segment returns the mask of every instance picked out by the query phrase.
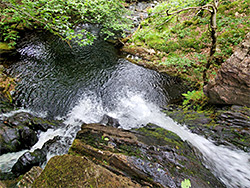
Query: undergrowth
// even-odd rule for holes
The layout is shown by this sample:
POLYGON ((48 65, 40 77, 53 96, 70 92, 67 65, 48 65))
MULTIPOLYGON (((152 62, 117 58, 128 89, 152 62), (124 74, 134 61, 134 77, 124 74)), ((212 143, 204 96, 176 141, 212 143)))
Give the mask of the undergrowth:
MULTIPOLYGON (((159 71, 175 73, 173 74, 187 80, 195 91, 184 94, 184 105, 192 105, 196 108, 203 105, 207 100, 202 91, 203 83, 202 74, 208 58, 211 44, 211 41, 209 29, 210 15, 206 10, 198 13, 194 11, 185 12, 177 16, 172 17, 166 15, 166 10, 174 6, 177 9, 193 6, 200 6, 202 1, 189 0, 183 1, 175 1, 171 0, 160 3, 154 8, 148 10, 149 17, 141 23, 141 27, 133 36, 130 41, 135 46, 139 46, 150 49, 154 49, 155 53, 152 61, 146 63, 156 66, 159 71)), ((217 71, 225 60, 231 56, 236 46, 243 40, 245 36, 250 30, 250 0, 221 0, 218 10, 217 19, 217 32, 218 36, 217 41, 217 47, 212 65, 207 73, 209 81, 216 76, 217 71)))

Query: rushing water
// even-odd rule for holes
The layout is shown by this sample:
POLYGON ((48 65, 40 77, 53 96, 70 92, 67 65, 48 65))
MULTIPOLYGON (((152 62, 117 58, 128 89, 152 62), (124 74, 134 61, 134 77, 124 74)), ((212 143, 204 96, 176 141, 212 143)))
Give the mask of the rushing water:
MULTIPOLYGON (((56 135, 62 136, 60 146, 55 145, 48 154, 48 158, 54 155, 65 153, 80 126, 82 122, 88 123, 99 122, 105 114, 118 119, 122 128, 127 129, 141 126, 150 122, 172 131, 179 135, 182 139, 187 141, 201 153, 204 160, 204 164, 223 182, 229 187, 248 187, 250 184, 250 159, 249 154, 242 151, 235 151, 223 146, 216 146, 210 141, 202 137, 192 133, 185 127, 177 124, 170 118, 165 116, 160 110, 160 107, 168 103, 168 101, 179 96, 182 89, 180 85, 175 79, 165 75, 160 74, 154 71, 145 69, 118 57, 113 46, 99 41, 95 45, 87 47, 75 47, 71 48, 56 38, 41 34, 36 36, 27 36, 31 39, 25 41, 19 51, 21 54, 21 61, 11 67, 11 73, 20 77, 20 84, 17 89, 16 98, 17 102, 23 105, 23 107, 37 113, 42 113, 51 118, 62 118, 67 126, 56 130, 49 130, 45 133, 41 133, 39 141, 32 149, 41 148, 44 142, 56 135)), ((7 154, 0 157, 0 166, 2 161, 9 164, 13 163, 15 154, 7 154), (9 161, 9 156, 13 156, 9 161)))

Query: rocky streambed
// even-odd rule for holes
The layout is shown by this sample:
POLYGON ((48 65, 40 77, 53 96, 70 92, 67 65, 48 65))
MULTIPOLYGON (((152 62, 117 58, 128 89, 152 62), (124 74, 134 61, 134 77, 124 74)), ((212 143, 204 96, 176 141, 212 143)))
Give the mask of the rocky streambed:
POLYGON ((188 143, 182 140, 179 136, 172 132, 159 127, 153 124, 149 124, 142 128, 130 130, 130 131, 120 129, 112 126, 109 122, 108 125, 96 124, 83 124, 67 154, 51 158, 43 171, 36 167, 31 168, 42 163, 43 157, 44 146, 42 150, 25 153, 12 168, 13 173, 23 173, 31 169, 18 183, 18 187, 114 187, 180 187, 184 180, 190 181, 192 187, 225 187, 209 170, 205 168, 196 153, 188 143), (20 171, 21 164, 25 166, 25 170, 20 171), (22 164, 26 161, 32 160, 30 164, 22 164))
POLYGON ((189 110, 177 105, 168 105, 164 111, 165 113, 176 121, 181 124, 185 124, 192 132, 203 136, 207 138, 212 140, 217 145, 223 145, 242 150, 250 153, 250 109, 244 106, 234 105, 230 106, 218 107, 210 111, 197 111, 189 109, 189 110))
MULTIPOLYGON (((65 95, 65 88, 70 91, 76 89, 74 96, 84 95, 79 90, 95 92, 95 100, 81 96, 81 102, 65 100, 69 104, 73 103, 79 105, 67 114, 74 117, 79 126, 72 129, 71 138, 61 134, 46 139, 38 148, 37 142, 41 137, 42 133, 61 129, 70 130, 72 125, 68 125, 65 121, 53 120, 51 113, 50 119, 25 111, 10 113, 14 108, 7 98, 1 97, 0 104, 2 113, 0 121, 0 149, 1 155, 11 152, 21 152, 8 171, 0 172, 0 186, 5 187, 144 187, 180 187, 185 185, 199 188, 204 187, 247 187, 249 180, 248 159, 250 135, 249 128, 250 124, 249 119, 250 113, 249 108, 235 105, 231 106, 218 107, 213 113, 203 113, 184 109, 177 105, 160 106, 180 95, 178 85, 174 79, 161 78, 154 72, 134 66, 123 60, 104 68, 106 57, 110 57, 110 52, 95 54, 84 63, 85 57, 78 54, 73 54, 70 50, 68 64, 60 62, 66 58, 64 54, 61 58, 48 55, 49 63, 49 72, 53 75, 44 75, 44 69, 42 65, 46 64, 42 46, 48 44, 38 42, 27 47, 35 47, 36 52, 23 50, 24 63, 31 61, 31 65, 38 65, 43 72, 38 74, 39 82, 29 75, 37 74, 21 70, 27 76, 27 80, 32 80, 30 86, 40 84, 40 88, 46 88, 40 92, 36 92, 41 96, 32 95, 33 88, 25 87, 26 83, 22 84, 20 91, 24 95, 29 91, 32 105, 26 101, 28 107, 44 106, 55 113, 61 110, 65 112, 69 107, 62 102, 57 109, 55 104, 68 97, 61 97, 59 94, 61 87, 65 95), (102 59, 101 65, 93 68, 102 67, 99 73, 86 68, 90 64, 89 59, 98 59, 102 59), (52 157, 44 168, 50 152, 54 154, 65 154, 52 157), (230 162, 230 157, 237 155, 239 163, 230 162), (109 114, 116 115, 117 119, 110 117, 104 109, 113 109, 109 114), (74 57, 82 63, 80 68, 73 63, 74 57), (51 87, 51 84, 63 83, 51 89, 47 92, 47 87, 51 87), (91 116, 89 123, 83 123, 86 115, 91 116), (186 130, 184 126, 178 126, 176 122, 186 125, 190 131, 186 130), (61 78, 66 75, 67 88, 61 78), (66 152, 52 152, 62 149, 68 148, 66 152), (163 107, 164 114, 158 111, 159 106, 163 107), (81 80, 84 74, 88 76, 85 80, 81 80), (228 154, 226 162, 222 155, 228 154), (51 76, 53 82, 46 82, 51 76), (77 111, 83 114, 71 115, 77 111), (60 63, 55 63, 54 59, 59 59, 60 63), (77 79, 71 75, 80 75, 77 79), (44 60, 39 65, 39 59, 44 60), (81 71, 83 66, 87 71, 81 71), (99 85, 99 75, 102 84, 99 85), (56 100, 53 94, 58 94, 56 100), (229 166, 223 164, 229 161, 229 166), (164 99, 165 94, 170 98, 164 99), (216 161, 221 156, 222 160, 216 161), (45 105, 40 105, 45 101, 45 105), (84 88, 80 88, 85 84, 84 88)), ((82 49, 77 51, 89 54, 93 49, 86 51, 82 49)), ((136 18, 140 19, 142 13, 145 17, 142 8, 136 18)), ((62 45, 58 45, 61 51, 62 45)), ((140 21, 136 20, 135 25, 140 21)))
MULTIPOLYGON (((10 187, 18 183, 17 187, 181 187, 182 182, 187 181, 191 183, 192 187, 226 187, 204 164, 201 153, 191 146, 189 142, 185 141, 176 134, 154 124, 148 124, 140 128, 125 130, 118 128, 120 125, 118 120, 105 115, 100 123, 82 124, 80 131, 78 131, 74 140, 67 154, 59 156, 52 157, 43 170, 41 168, 52 145, 59 143, 61 138, 57 136, 44 143, 43 147, 30 151, 24 152, 15 163, 10 172, 6 173, 0 173, 1 181, 3 187, 10 187)), ((212 139, 218 145, 225 145, 244 150, 249 153, 249 121, 247 118, 249 112, 248 108, 237 106, 228 107, 217 111, 216 117, 211 118, 205 114, 194 112, 186 112, 182 109, 174 105, 170 105, 165 109, 165 113, 180 123, 185 123, 189 128, 193 132, 204 136, 208 139, 212 139)), ((39 131, 45 131, 49 129, 56 129, 61 126, 65 126, 61 121, 49 120, 39 117, 34 116, 27 112, 21 112, 12 115, 7 118, 2 118, 1 123, 1 153, 8 153, 7 148, 14 152, 31 148, 36 142, 39 131)))

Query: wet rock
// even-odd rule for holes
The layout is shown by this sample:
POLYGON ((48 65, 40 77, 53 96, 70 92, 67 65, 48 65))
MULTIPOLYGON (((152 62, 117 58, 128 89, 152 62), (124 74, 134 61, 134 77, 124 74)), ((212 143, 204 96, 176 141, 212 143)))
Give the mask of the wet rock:
POLYGON ((193 150, 189 147, 188 143, 182 141, 180 137, 171 132, 154 125, 149 125, 143 128, 137 129, 132 131, 128 131, 105 126, 98 124, 85 124, 78 133, 69 151, 70 155, 87 157, 95 163, 104 167, 108 170, 114 173, 131 179, 142 186, 157 187, 181 187, 181 182, 185 179, 190 179, 192 187, 224 187, 201 163, 201 162, 193 150))
POLYGON ((40 149, 37 149, 33 152, 27 152, 22 155, 14 165, 12 168, 11 172, 17 176, 18 176, 25 173, 30 170, 33 166, 38 166, 42 164, 42 163, 46 161, 46 153, 44 152, 40 149))
POLYGON ((42 168, 38 166, 35 166, 31 168, 31 170, 24 174, 24 175, 21 180, 17 183, 17 187, 20 188, 31 188, 33 183, 35 180, 36 179, 38 178, 42 171, 42 168))
POLYGON ((200 113, 195 111, 189 110, 191 111, 185 111, 180 107, 177 106, 179 105, 170 105, 164 108, 164 112, 166 112, 168 116, 169 116, 179 123, 184 124, 186 124, 192 126, 201 126, 205 124, 209 124, 212 120, 209 116, 203 113, 200 113))
POLYGON ((224 145, 228 146, 248 152, 250 151, 250 109, 246 107, 242 106, 233 105, 232 107, 221 107, 223 108, 218 107, 214 109, 214 112, 197 112, 190 110, 183 110, 180 106, 174 105, 170 105, 165 108, 164 112, 169 116, 179 123, 184 124, 194 133, 204 136, 208 139, 212 139, 215 144, 220 145, 224 145), (201 118, 204 117, 204 120, 201 118))
POLYGON ((56 156, 50 159, 43 172, 34 183, 33 187, 41 188, 54 187, 104 187, 115 188, 119 187, 130 188, 137 188, 142 187, 137 183, 133 182, 128 178, 114 173, 101 166, 96 164, 87 158, 82 156, 62 155, 64 156, 56 156))
POLYGON ((35 131, 27 127, 22 128, 24 129, 19 129, 19 133, 21 138, 21 143, 23 143, 23 148, 29 148, 34 145, 35 145, 35 144, 38 140, 38 139, 37 135, 35 131))
POLYGON ((52 139, 48 140, 43 146, 41 149, 37 149, 33 152, 31 152, 29 151, 23 154, 14 165, 11 170, 11 171, 14 175, 18 176, 27 172, 34 166, 41 166, 45 161, 46 163, 46 157, 50 147, 52 145, 59 140, 61 139, 59 138, 61 137, 57 136, 52 139))
POLYGON ((237 106, 235 105, 231 107, 231 109, 220 114, 218 118, 219 118, 218 122, 222 124, 226 124, 232 127, 243 127, 250 128, 250 109, 242 107, 243 106, 237 106))
POLYGON ((110 126, 118 128, 120 125, 119 121, 116 119, 112 117, 105 114, 102 119, 99 123, 102 124, 109 126, 110 126))
POLYGON ((0 122, 0 154, 4 154, 4 153, 20 151, 22 149, 28 149, 32 147, 38 140, 37 133, 28 127, 22 126, 11 128, 0 122))
POLYGON ((222 64, 221 69, 219 70, 215 79, 209 82, 207 86, 205 86, 204 90, 206 94, 209 98, 211 103, 220 104, 232 104, 245 105, 250 107, 250 33, 248 33, 245 39, 238 48, 233 54, 226 62, 222 64))
POLYGON ((18 129, 14 128, 12 128, 5 126, 1 121, 0 124, 0 153, 1 155, 5 153, 16 151, 17 151, 21 148, 20 135, 18 129))
POLYGON ((38 117, 36 117, 28 113, 24 112, 20 112, 20 113, 15 114, 12 116, 6 118, 2 118, 2 120, 0 120, 0 154, 4 154, 10 152, 15 152, 19 151, 23 149, 30 149, 38 140, 37 134, 41 131, 45 131, 49 129, 50 128, 55 128, 63 125, 60 121, 49 121, 45 119, 38 117))
POLYGON ((5 120, 5 121, 8 125, 12 127, 16 127, 22 125, 27 126, 31 129, 35 131, 42 130, 40 131, 45 131, 49 129, 50 128, 55 128, 59 125, 58 121, 52 121, 54 120, 49 121, 43 118, 37 117, 34 116, 26 112, 19 112, 21 113, 16 113, 16 114, 6 119, 5 120))

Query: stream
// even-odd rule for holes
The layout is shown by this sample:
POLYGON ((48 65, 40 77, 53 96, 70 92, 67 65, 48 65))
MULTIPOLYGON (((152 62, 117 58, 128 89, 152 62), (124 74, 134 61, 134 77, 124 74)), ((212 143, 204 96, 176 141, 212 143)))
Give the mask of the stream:
MULTIPOLYGON (((161 108, 171 100, 179 97, 184 88, 177 79, 164 74, 135 65, 118 56, 116 50, 112 45, 102 41, 96 41, 93 46, 81 47, 73 45, 71 48, 64 42, 55 37, 42 33, 28 33, 20 45, 19 51, 21 55, 21 59, 10 67, 10 74, 17 76, 19 79, 19 84, 14 95, 16 99, 16 103, 24 109, 35 114, 52 119, 59 119, 63 120, 66 126, 56 130, 49 129, 48 131, 40 134, 38 143, 31 150, 42 147, 43 143, 57 135, 64 136, 60 144, 51 149, 47 157, 48 160, 52 156, 66 153, 77 132, 83 122, 88 123, 100 122, 102 118, 105 114, 110 116, 119 120, 122 129, 127 129, 136 128, 145 125, 150 122, 171 131, 175 133, 188 142, 199 151, 206 167, 228 187, 240 187, 247 188, 250 184, 250 154, 243 151, 236 150, 223 146, 215 146, 212 141, 208 140, 203 137, 192 133, 183 125, 178 124, 161 112, 161 108)), ((13 163, 23 152, 8 154, 0 156, 0 164, 1 170, 8 170, 13 163)), ((10 114, 4 114, 1 116, 7 116, 10 114)))

